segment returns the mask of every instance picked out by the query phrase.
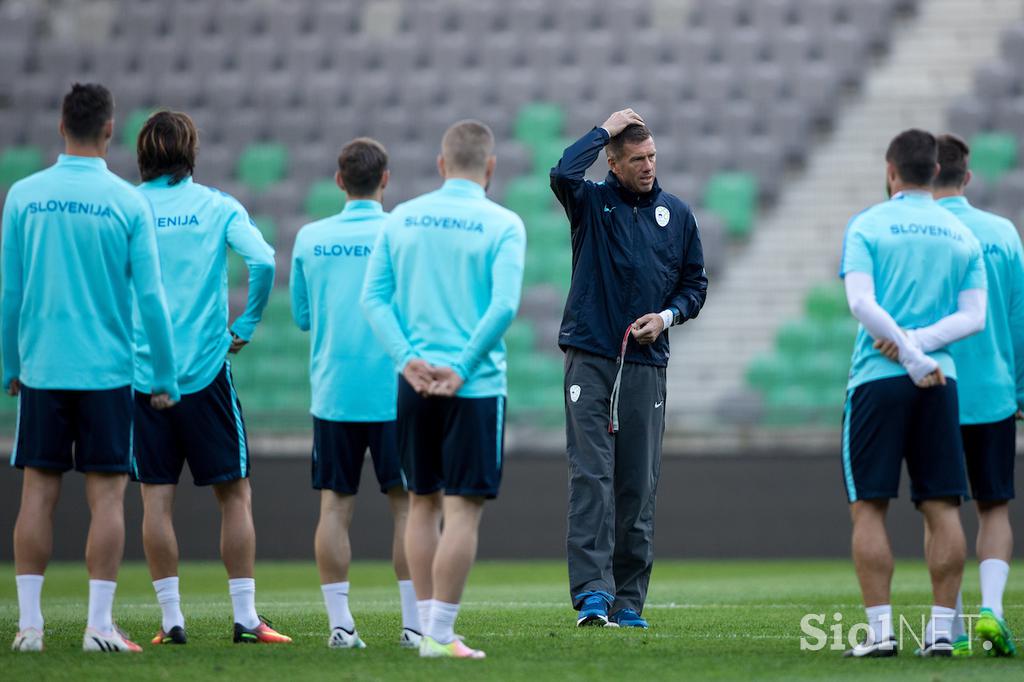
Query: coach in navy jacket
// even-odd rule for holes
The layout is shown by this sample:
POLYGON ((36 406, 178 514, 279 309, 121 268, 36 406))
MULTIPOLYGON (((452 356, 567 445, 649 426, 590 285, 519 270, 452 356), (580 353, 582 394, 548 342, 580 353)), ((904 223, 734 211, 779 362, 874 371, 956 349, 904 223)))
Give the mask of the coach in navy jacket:
POLYGON ((669 356, 668 327, 696 317, 705 301, 707 282, 698 227, 689 205, 660 188, 655 177, 656 157, 654 139, 638 114, 629 109, 615 113, 568 148, 551 174, 551 187, 569 217, 572 240, 572 280, 558 341, 565 354, 565 390, 570 487, 567 547, 572 601, 579 613, 578 623, 646 627, 642 612, 653 561, 652 541, 655 499, 665 421, 665 369, 669 356), (610 171, 604 182, 594 184, 583 175, 606 148, 610 171))

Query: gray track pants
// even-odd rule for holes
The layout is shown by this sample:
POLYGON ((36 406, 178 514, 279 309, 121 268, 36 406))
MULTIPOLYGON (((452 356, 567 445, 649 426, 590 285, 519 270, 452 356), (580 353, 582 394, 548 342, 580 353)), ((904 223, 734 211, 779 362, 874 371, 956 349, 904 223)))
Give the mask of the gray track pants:
POLYGON ((612 435, 608 430, 610 397, 618 366, 616 361, 569 348, 565 358, 565 395, 569 490, 567 549, 570 590, 574 608, 580 608, 579 594, 591 591, 605 591, 616 597, 611 612, 628 607, 642 613, 653 562, 653 539, 655 502, 665 422, 666 368, 627 363, 623 370, 619 411, 619 432, 612 435))

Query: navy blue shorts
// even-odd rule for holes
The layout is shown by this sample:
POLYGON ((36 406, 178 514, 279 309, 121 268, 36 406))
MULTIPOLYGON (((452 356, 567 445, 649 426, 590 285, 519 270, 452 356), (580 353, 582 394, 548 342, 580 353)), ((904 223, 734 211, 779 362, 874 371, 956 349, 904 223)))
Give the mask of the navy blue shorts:
POLYGON ((357 494, 366 452, 370 451, 381 493, 385 493, 403 484, 398 451, 396 422, 340 422, 320 419, 314 416, 312 464, 312 487, 317 490, 328 489, 341 494, 357 494))
POLYGON ((469 398, 422 398, 404 379, 400 379, 398 398, 398 443, 407 490, 425 496, 442 490, 448 495, 495 498, 499 491, 502 469, 505 397, 469 398))
POLYGON ((911 497, 914 502, 942 498, 962 498, 968 494, 959 422, 956 382, 948 378, 946 385, 922 389, 915 386, 908 375, 871 381, 856 387, 848 393, 844 417, 842 463, 844 483, 849 501, 897 498, 902 463, 905 459, 911 483, 911 497))
POLYGON ((968 425, 962 425, 961 430, 968 476, 973 499, 983 502, 993 502, 1013 500, 1015 496, 1014 485, 1014 467, 1016 452, 1016 418, 1012 416, 999 422, 968 425))
POLYGON ((11 461, 12 466, 54 470, 62 472, 72 469, 82 472, 128 473, 130 468, 132 433, 132 402, 130 386, 106 390, 81 390, 35 389, 22 385, 18 398, 17 424, 11 461))
POLYGON ((150 406, 150 394, 135 392, 135 434, 132 479, 148 484, 177 484, 183 467, 187 460, 195 485, 201 486, 227 482, 250 476, 251 465, 242 410, 233 386, 229 362, 210 384, 198 392, 184 395, 177 404, 167 410, 156 410, 150 406))

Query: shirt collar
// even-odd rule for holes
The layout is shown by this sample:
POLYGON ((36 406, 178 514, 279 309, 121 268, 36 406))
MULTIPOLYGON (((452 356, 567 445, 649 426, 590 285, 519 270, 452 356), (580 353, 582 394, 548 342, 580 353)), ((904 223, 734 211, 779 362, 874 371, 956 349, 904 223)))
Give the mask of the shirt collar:
POLYGON ((193 180, 192 176, 187 176, 176 183, 172 185, 171 183, 172 175, 168 174, 145 182, 142 185, 148 188, 163 188, 185 186, 192 184, 193 180))
POLYGON ((891 200, 906 200, 922 202, 933 202, 934 200, 932 194, 926 190, 905 190, 898 192, 891 197, 891 200))
POLYGON ((954 196, 947 196, 936 201, 940 204, 945 207, 953 206, 970 207, 971 205, 966 197, 962 195, 958 195, 954 196))
POLYGON ((88 157, 72 155, 62 153, 58 155, 57 163, 60 165, 68 165, 106 169, 107 167, 106 161, 101 157, 88 157))
POLYGON ((383 209, 381 204, 375 200, 361 199, 347 200, 342 210, 342 215, 350 216, 356 213, 364 214, 367 213, 375 215, 383 214, 383 209))
POLYGON ((446 179, 441 189, 445 193, 449 194, 479 198, 484 198, 486 194, 484 187, 474 181, 462 178, 452 178, 446 179))

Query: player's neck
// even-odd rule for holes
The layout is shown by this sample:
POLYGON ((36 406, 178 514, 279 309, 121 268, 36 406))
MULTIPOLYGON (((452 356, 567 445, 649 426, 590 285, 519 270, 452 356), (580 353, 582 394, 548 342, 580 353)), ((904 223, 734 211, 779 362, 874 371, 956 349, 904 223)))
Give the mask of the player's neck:
POLYGON ((963 192, 961 188, 953 187, 935 187, 932 193, 936 200, 944 198, 963 196, 963 192))
POLYGON ((69 138, 65 138, 65 154, 71 156, 88 157, 105 158, 107 154, 108 141, 92 142, 86 143, 69 138))
POLYGON ((487 184, 487 180, 486 177, 481 175, 457 172, 449 172, 444 177, 446 181, 455 179, 468 180, 486 188, 487 184))
POLYGON ((907 184, 898 182, 892 184, 891 189, 892 196, 901 193, 922 193, 931 195, 932 189, 930 186, 911 184, 907 184))

